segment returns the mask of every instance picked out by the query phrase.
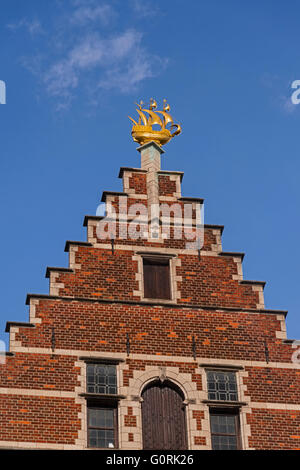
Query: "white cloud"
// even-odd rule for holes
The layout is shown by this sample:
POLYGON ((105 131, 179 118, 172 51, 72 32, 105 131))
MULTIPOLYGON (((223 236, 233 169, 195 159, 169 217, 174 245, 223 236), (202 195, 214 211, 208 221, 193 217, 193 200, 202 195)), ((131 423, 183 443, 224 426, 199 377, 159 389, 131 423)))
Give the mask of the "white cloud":
POLYGON ((146 56, 142 53, 137 52, 131 60, 130 59, 124 68, 117 67, 111 68, 107 70, 104 77, 99 82, 99 87, 107 90, 112 89, 116 89, 124 93, 132 91, 145 79, 153 77, 157 74, 156 70, 160 70, 167 65, 167 60, 154 56, 146 56))
POLYGON ((116 89, 122 92, 127 92, 131 90, 144 79, 154 76, 154 65, 159 61, 161 66, 164 62, 157 57, 147 54, 141 46, 142 35, 138 32, 134 30, 129 30, 109 39, 102 38, 98 33, 91 34, 84 38, 68 52, 67 58, 59 61, 52 65, 50 69, 45 76, 45 81, 48 91, 51 95, 65 97, 69 98, 74 90, 79 86, 80 80, 84 81, 85 76, 90 72, 95 73, 95 88, 116 89))
POLYGON ((14 23, 6 24, 7 28, 14 32, 21 28, 25 28, 32 36, 37 34, 41 34, 44 32, 39 20, 35 19, 33 20, 29 20, 25 18, 22 19, 14 23))
POLYGON ((147 2, 147 0, 131 0, 131 5, 134 12, 141 18, 149 17, 157 15, 159 12, 158 8, 154 6, 153 2, 147 2))
POLYGON ((95 22, 100 21, 103 25, 107 25, 115 15, 115 13, 111 6, 107 4, 95 6, 81 6, 78 8, 76 8, 70 17, 70 21, 72 24, 80 26, 85 25, 90 22, 95 22))
MULTIPOLYGON (((40 83, 51 97, 55 97, 59 109, 67 107, 76 96, 83 95, 89 98, 89 102, 96 103, 101 95, 101 90, 115 90, 121 93, 126 93, 135 90, 142 81, 161 73, 167 61, 151 53, 143 46, 143 34, 134 28, 112 32, 116 27, 115 20, 118 16, 118 11, 112 7, 108 1, 90 0, 65 0, 60 4, 61 14, 56 16, 53 22, 48 25, 45 37, 48 41, 38 41, 35 55, 21 58, 21 63, 38 78, 40 83)), ((30 22, 25 18, 7 27, 15 31, 23 26, 33 35, 43 31, 38 20, 30 22)), ((149 2, 142 3, 134 1, 133 8, 142 16, 147 15, 149 2)))
POLYGON ((285 113, 289 114, 294 113, 299 105, 296 105, 292 102, 291 97, 281 96, 280 95, 279 100, 281 108, 285 113))

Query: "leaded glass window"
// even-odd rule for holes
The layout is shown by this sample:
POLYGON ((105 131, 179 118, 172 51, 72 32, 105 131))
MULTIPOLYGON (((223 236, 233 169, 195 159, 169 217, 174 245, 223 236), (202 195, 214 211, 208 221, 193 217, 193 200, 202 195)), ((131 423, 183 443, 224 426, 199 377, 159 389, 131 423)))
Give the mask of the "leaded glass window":
POLYGON ((87 393, 100 394, 117 394, 116 366, 107 364, 87 364, 87 393))
POLYGON ((239 442, 238 419, 238 414, 228 414, 215 411, 211 412, 210 419, 211 430, 212 448, 214 450, 235 450, 239 448, 239 442))
POLYGON ((89 447, 98 448, 116 448, 116 408, 99 408, 90 407, 88 410, 88 443, 89 447))
POLYGON ((209 400, 230 401, 237 401, 238 399, 236 378, 236 374, 234 372, 214 371, 207 371, 208 398, 209 400))

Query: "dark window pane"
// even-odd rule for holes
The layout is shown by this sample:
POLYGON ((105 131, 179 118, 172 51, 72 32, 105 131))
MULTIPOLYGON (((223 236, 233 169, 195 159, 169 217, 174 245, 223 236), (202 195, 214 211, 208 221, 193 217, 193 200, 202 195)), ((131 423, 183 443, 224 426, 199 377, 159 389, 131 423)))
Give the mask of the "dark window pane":
POLYGON ((224 411, 225 412, 219 411, 211 411, 210 420, 211 433, 212 443, 212 449, 217 450, 234 450, 238 448, 238 443, 237 432, 238 434, 237 425, 238 415, 234 413, 228 414, 224 411))
POLYGON ((215 393, 208 393, 208 399, 211 400, 217 400, 217 394, 215 393))
POLYGON ((90 429, 89 432, 89 447, 104 448, 115 448, 114 431, 110 430, 109 430, 90 429))
POLYGON ((102 448, 112 448, 116 447, 115 440, 115 432, 116 434, 115 424, 116 408, 101 408, 90 407, 88 410, 88 443, 89 447, 102 448))
POLYGON ((116 394, 117 392, 116 367, 111 365, 88 364, 87 367, 87 393, 104 394, 116 394))
POLYGON ((220 372, 208 371, 207 373, 208 399, 212 400, 229 401, 237 401, 238 399, 236 379, 236 376, 234 372, 220 372))
POLYGON ((90 430, 89 433, 89 446, 92 447, 97 447, 97 434, 96 430, 90 430))
POLYGON ((211 416, 211 429, 212 433, 219 433, 219 418, 220 417, 212 415, 214 416, 211 416))
POLYGON ((105 427, 105 417, 104 412, 106 411, 99 409, 90 409, 89 412, 89 426, 94 427, 105 427))
POLYGON ((237 450, 237 441, 236 437, 228 436, 212 436, 212 449, 215 450, 237 450))
POLYGON ((113 410, 106 410, 105 419, 105 427, 108 428, 112 428, 113 426, 113 418, 114 418, 113 414, 113 410))

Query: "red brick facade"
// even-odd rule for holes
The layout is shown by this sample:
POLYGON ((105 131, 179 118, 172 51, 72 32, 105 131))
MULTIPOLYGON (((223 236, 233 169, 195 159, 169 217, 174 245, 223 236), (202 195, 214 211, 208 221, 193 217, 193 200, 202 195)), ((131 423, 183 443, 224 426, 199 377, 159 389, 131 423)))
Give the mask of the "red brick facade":
MULTIPOLYGON (((68 241, 69 264, 67 268, 47 268, 46 274, 50 283, 49 295, 29 294, 27 300, 30 310, 28 323, 7 322, 7 330, 10 334, 10 349, 0 367, 0 448, 88 449, 88 426, 87 409, 92 398, 86 391, 86 368, 88 363, 111 363, 116 365, 117 381, 117 397, 110 397, 116 407, 115 442, 119 449, 143 449, 143 391, 146 385, 156 380, 172 382, 180 389, 184 400, 187 449, 212 449, 210 414, 214 410, 233 410, 238 414, 240 447, 244 449, 300 449, 300 365, 291 359, 295 350, 285 336, 285 312, 265 309, 263 298, 264 281, 244 281, 242 271, 243 253, 223 253, 221 244, 222 226, 204 225, 204 238, 201 250, 187 247, 187 239, 173 238, 176 221, 171 213, 171 230, 168 238, 159 234, 158 239, 121 237, 119 231, 122 224, 129 228, 133 214, 121 224, 113 241, 99 237, 99 224, 105 221, 102 217, 86 216, 84 222, 87 229, 87 242, 68 241), (170 261, 171 296, 169 300, 143 298, 143 256, 166 256, 170 261), (207 370, 234 371, 237 383, 238 400, 219 402, 208 399, 207 370)), ((155 177, 151 180, 148 169, 122 168, 120 173, 123 183, 123 193, 103 193, 103 200, 112 204, 119 215, 119 199, 129 207, 138 203, 144 205, 147 211, 155 198, 161 204, 176 204, 183 209, 186 204, 192 205, 192 225, 195 221, 196 207, 202 200, 181 197, 180 185, 183 174, 179 172, 154 171, 155 177)))

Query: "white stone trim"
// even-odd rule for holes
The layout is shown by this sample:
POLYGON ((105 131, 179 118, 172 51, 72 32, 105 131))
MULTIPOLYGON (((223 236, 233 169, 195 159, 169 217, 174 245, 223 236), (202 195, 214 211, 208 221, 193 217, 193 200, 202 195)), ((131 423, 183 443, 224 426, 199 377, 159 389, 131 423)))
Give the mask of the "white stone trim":
POLYGON ((277 315, 276 317, 280 322, 280 327, 281 327, 280 331, 276 331, 276 338, 283 339, 287 339, 287 338, 286 319, 285 319, 284 315, 277 315))
POLYGON ((251 402, 251 408, 262 409, 274 410, 293 411, 300 411, 300 404, 287 404, 272 402, 251 402))
POLYGON ((10 327, 9 342, 9 350, 11 351, 17 348, 22 346, 22 345, 21 341, 16 341, 16 334, 20 333, 19 332, 19 327, 13 326, 10 327))
POLYGON ((76 398, 77 395, 76 392, 71 392, 55 390, 39 389, 12 388, 4 387, 0 387, 0 396, 1 394, 10 395, 16 395, 42 397, 46 397, 69 398, 76 398))
POLYGON ((256 308, 259 309, 264 309, 265 307, 264 301, 264 297, 263 286, 262 285, 258 285, 254 284, 252 285, 252 289, 254 292, 258 292, 259 301, 257 305, 256 303, 256 308))
POLYGON ((179 175, 170 174, 172 175, 169 176, 171 181, 175 181, 176 183, 176 192, 174 194, 175 197, 180 198, 181 196, 181 176, 179 175))
MULTIPOLYGON (((188 449, 205 449, 209 446, 194 445, 194 436, 206 436, 207 432, 204 426, 201 431, 197 430, 196 420, 193 416, 193 410, 204 411, 204 407, 201 401, 201 392, 197 390, 197 386, 192 380, 192 374, 188 373, 179 373, 179 367, 162 366, 150 366, 146 365, 144 370, 133 370, 133 378, 129 379, 129 387, 123 387, 122 392, 130 397, 140 397, 145 386, 152 381, 159 379, 162 373, 166 379, 175 383, 182 391, 187 403, 186 412, 186 421, 188 444, 188 449), (196 403, 188 403, 193 400, 196 403)), ((122 400, 121 405, 126 407, 131 406, 135 410, 137 422, 137 428, 131 428, 136 444, 133 448, 142 449, 142 409, 140 401, 122 400)), ((127 444, 123 440, 121 448, 126 448, 127 444)), ((197 368, 195 372, 200 374, 200 369, 197 368)))
POLYGON ((37 450, 39 449, 44 450, 42 449, 49 450, 78 450, 78 446, 76 445, 69 445, 50 443, 40 443, 21 441, 0 441, 0 448, 7 449, 33 449, 37 450))
POLYGON ((171 277, 172 293, 172 298, 177 304, 177 301, 181 299, 181 292, 178 288, 178 282, 182 282, 182 276, 177 275, 177 267, 181 267, 181 259, 177 257, 172 257, 170 260, 170 273, 171 277))
MULTIPOLYGON (((300 370, 300 364, 290 362, 286 363, 282 362, 274 362, 243 360, 221 359, 213 358, 197 357, 196 359, 197 363, 214 364, 226 365, 231 366, 258 367, 300 370)), ((99 358, 118 358, 126 360, 127 356, 126 352, 99 352, 86 350, 55 349, 55 355, 76 356, 83 356, 99 358)), ((194 363, 195 361, 192 356, 175 356, 146 354, 134 354, 130 353, 129 359, 163 361, 187 363, 189 362, 194 363)), ((37 354, 45 354, 54 355, 51 348, 18 347, 16 347, 13 352, 17 352, 37 354)))
POLYGON ((36 308, 39 304, 39 299, 30 298, 29 313, 29 322, 35 324, 39 324, 43 321, 41 320, 43 319, 36 317, 36 308))
POLYGON ((72 245, 70 245, 69 248, 69 267, 74 270, 79 269, 81 269, 81 264, 77 263, 76 262, 76 253, 78 250, 78 246, 72 245))
POLYGON ((51 271, 50 273, 49 286, 49 293, 50 295, 59 296, 59 290, 65 288, 64 283, 60 282, 57 282, 58 276, 59 278, 60 273, 58 272, 51 271))
MULTIPOLYGON (((138 194, 132 193, 130 193, 129 196, 129 198, 135 199, 139 199, 146 200, 148 199, 148 196, 146 194, 140 193, 142 194, 136 193, 138 194)), ((131 190, 132 192, 132 189, 131 190)))
POLYGON ((221 253, 222 251, 222 244, 221 231, 216 229, 213 229, 213 235, 215 235, 216 239, 216 244, 212 244, 212 251, 216 251, 217 253, 221 253))
MULTIPOLYGON (((182 276, 178 276, 176 272, 177 267, 181 266, 181 259, 172 256, 169 260, 170 268, 170 277, 171 299, 166 300, 164 299, 159 299, 160 303, 168 304, 172 304, 177 303, 177 300, 181 298, 181 293, 178 289, 178 285, 177 283, 182 281, 182 276)), ((137 262, 138 266, 138 270, 135 276, 135 280, 138 281, 139 286, 138 290, 133 291, 134 296, 139 296, 141 301, 153 301, 156 299, 149 299, 144 297, 144 284, 143 261, 143 255, 136 253, 132 256, 132 260, 137 262)), ((155 253, 160 254, 167 254, 161 251, 155 250, 155 253)), ((146 250, 145 251, 143 247, 143 251, 153 252, 153 250, 146 250)))
MULTIPOLYGON (((153 251, 151 252, 157 251, 157 253, 176 254, 189 255, 193 256, 198 255, 198 250, 188 249, 179 249, 167 248, 163 246, 159 247, 148 246, 140 245, 115 244, 115 250, 126 251, 153 251)), ((93 248, 106 249, 111 250, 111 244, 105 243, 97 243, 93 244, 93 248)), ((213 251, 201 251, 201 256, 205 256, 218 257, 220 253, 213 251)), ((163 244, 164 240, 163 238, 155 239, 149 238, 149 240, 142 239, 145 241, 156 241, 163 244)))
POLYGON ((135 193, 135 189, 134 188, 130 188, 129 184, 129 180, 132 176, 133 173, 131 171, 125 170, 123 172, 123 192, 128 193, 130 196, 135 193))
POLYGON ((81 385, 75 388, 75 403, 81 405, 81 410, 78 414, 78 418, 80 419, 81 423, 81 428, 75 441, 76 446, 80 448, 87 448, 87 410, 86 399, 78 395, 86 391, 86 364, 83 360, 79 360, 75 363, 75 367, 79 367, 80 371, 78 375, 78 379, 81 385))
POLYGON ((87 222, 87 242, 92 243, 94 246, 97 242, 97 237, 94 236, 94 232, 96 231, 99 221, 97 221, 89 219, 87 222))
POLYGON ((236 280, 243 280, 243 276, 242 261, 240 257, 233 257, 233 261, 236 263, 237 267, 237 274, 232 276, 233 279, 236 280))
MULTIPOLYGON (((251 411, 249 406, 242 406, 239 413, 240 422, 240 426, 242 445, 243 450, 249 450, 249 437, 251 437, 251 428, 249 424, 247 424, 247 415, 251 411)), ((250 396, 247 395, 247 387, 244 383, 243 379, 249 375, 248 371, 241 370, 237 374, 238 392, 240 400, 249 404, 250 400, 250 396)))
POLYGON ((143 260, 141 255, 136 255, 136 254, 132 256, 132 260, 135 262, 136 261, 138 265, 138 269, 136 274, 135 275, 135 280, 138 281, 139 289, 133 292, 134 297, 135 296, 139 296, 141 299, 143 296, 143 260))
POLYGON ((178 198, 174 196, 161 196, 160 194, 159 199, 160 201, 165 202, 178 202, 178 198))

